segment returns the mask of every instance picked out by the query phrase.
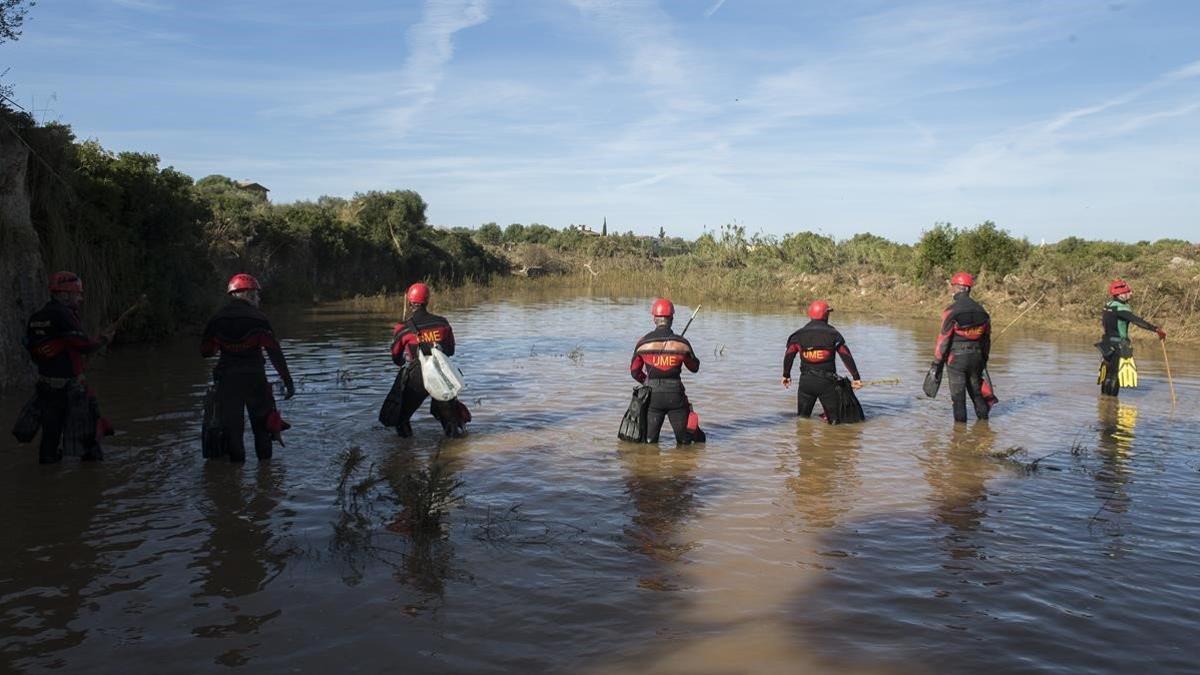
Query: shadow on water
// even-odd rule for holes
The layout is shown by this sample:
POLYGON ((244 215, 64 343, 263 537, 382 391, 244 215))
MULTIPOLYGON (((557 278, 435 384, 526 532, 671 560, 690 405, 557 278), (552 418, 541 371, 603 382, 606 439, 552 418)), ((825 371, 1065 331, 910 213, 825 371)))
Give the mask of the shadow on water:
POLYGON ((832 426, 817 422, 799 426, 795 448, 778 453, 779 471, 787 476, 784 483, 792 494, 796 511, 802 516, 808 529, 826 529, 836 525, 841 516, 850 509, 861 481, 856 469, 858 463, 864 424, 856 424, 832 426))
POLYGON ((658 569, 639 578, 637 586, 651 590, 679 590, 678 568, 673 565, 697 544, 679 539, 683 523, 694 513, 698 506, 696 495, 698 484, 696 473, 702 446, 688 446, 667 450, 651 445, 624 444, 619 454, 624 474, 626 493, 633 508, 629 523, 624 529, 627 550, 662 564, 658 569))

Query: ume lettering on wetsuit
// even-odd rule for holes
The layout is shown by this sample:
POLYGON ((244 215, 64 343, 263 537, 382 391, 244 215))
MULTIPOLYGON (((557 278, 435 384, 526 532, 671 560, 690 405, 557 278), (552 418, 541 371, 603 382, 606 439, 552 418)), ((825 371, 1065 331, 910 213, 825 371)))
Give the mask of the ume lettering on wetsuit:
POLYGON ((422 306, 418 306, 408 322, 395 324, 391 352, 394 363, 403 366, 405 362, 417 359, 419 345, 438 346, 442 352, 448 356, 453 356, 455 351, 455 339, 449 322, 443 317, 429 312, 422 306))
POLYGON ((860 380, 860 375, 851 352, 841 334, 824 320, 813 320, 788 337, 783 366, 783 377, 790 378, 794 362, 798 355, 801 360, 801 373, 836 374, 835 355, 840 357, 853 380, 860 380))
POLYGON ((633 378, 642 384, 650 380, 672 379, 679 380, 683 367, 694 373, 699 371, 699 362, 686 338, 674 334, 670 328, 663 327, 648 333, 637 342, 630 366, 630 371, 633 378))

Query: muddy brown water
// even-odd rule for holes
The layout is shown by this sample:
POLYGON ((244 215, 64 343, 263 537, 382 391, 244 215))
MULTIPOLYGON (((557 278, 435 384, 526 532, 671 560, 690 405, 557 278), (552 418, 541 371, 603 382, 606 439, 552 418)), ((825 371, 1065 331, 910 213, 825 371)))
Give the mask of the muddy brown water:
MULTIPOLYGON (((946 393, 932 401, 918 394, 937 319, 922 324, 835 314, 867 379, 900 377, 902 384, 862 390, 868 423, 840 428, 794 418, 794 393, 778 386, 784 339, 803 322, 797 314, 704 310, 688 334, 702 359, 701 372, 685 379, 711 441, 691 448, 637 446, 616 441, 615 430, 634 382, 626 374, 632 343, 649 328, 646 300, 577 297, 450 308, 474 418, 468 438, 447 441, 424 408, 408 441, 377 425, 375 414, 395 372, 388 358, 389 317, 328 307, 274 315, 298 383, 298 396, 280 406, 294 427, 270 464, 202 461, 196 432, 208 368, 191 336, 151 347, 120 349, 94 364, 91 379, 117 428, 101 465, 38 466, 34 447, 16 445, 6 432, 0 452, 0 670, 86 672, 197 672, 223 667, 269 672, 865 672, 1200 672, 1194 645, 1200 633, 1200 458, 1197 447, 1200 353, 1172 352, 1179 402, 1174 414, 1158 351, 1139 348, 1142 388, 1103 402, 1094 383, 1097 357, 1088 340, 1014 329, 998 341, 990 367, 1002 401, 989 424, 953 425, 946 393), (440 535, 415 538, 398 525, 406 476, 436 459, 461 483, 440 535), (361 448, 363 462, 345 473, 345 452, 361 448)), ((9 391, 0 407, 5 433, 23 396, 9 391)))

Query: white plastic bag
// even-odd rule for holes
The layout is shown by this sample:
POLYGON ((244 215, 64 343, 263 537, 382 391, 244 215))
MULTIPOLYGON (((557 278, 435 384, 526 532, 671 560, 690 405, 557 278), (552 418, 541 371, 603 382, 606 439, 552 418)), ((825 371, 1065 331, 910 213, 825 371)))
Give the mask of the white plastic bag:
POLYGON ((458 370, 452 366, 448 358, 440 349, 435 346, 428 355, 419 349, 418 354, 421 367, 423 384, 431 397, 440 401, 449 401, 457 397, 465 385, 458 370))

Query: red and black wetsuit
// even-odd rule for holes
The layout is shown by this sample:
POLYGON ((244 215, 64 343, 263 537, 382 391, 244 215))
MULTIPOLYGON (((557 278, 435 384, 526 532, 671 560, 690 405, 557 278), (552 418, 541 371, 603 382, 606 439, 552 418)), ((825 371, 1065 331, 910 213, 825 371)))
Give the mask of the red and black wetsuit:
POLYGON ((835 356, 841 358, 853 380, 860 380, 860 375, 852 355, 842 335, 825 320, 814 319, 789 336, 784 357, 783 377, 790 378, 795 358, 799 355, 801 362, 801 375, 796 382, 797 388, 797 413, 803 417, 810 417, 818 398, 821 402, 827 421, 834 424, 841 422, 841 394, 838 389, 839 384, 835 356))
POLYGON ((96 431, 72 434, 78 438, 63 439, 71 406, 87 406, 84 417, 93 416, 93 427, 100 419, 94 393, 83 384, 84 356, 98 351, 109 343, 106 338, 92 339, 84 333, 77 310, 53 299, 30 317, 27 324, 26 345, 39 373, 37 391, 42 409, 39 459, 40 463, 53 463, 61 460, 64 452, 90 460, 102 458, 96 431), (64 447, 60 448, 60 439, 64 447))
MULTIPOLYGON (((416 305, 410 318, 406 322, 395 324, 391 346, 392 361, 402 367, 389 396, 401 396, 399 416, 396 426, 398 434, 405 437, 411 435, 410 418, 428 396, 423 381, 418 350, 429 350, 435 346, 448 356, 453 356, 455 352, 455 339, 451 325, 444 317, 428 312, 423 305, 416 305)), ((458 436, 462 434, 464 422, 469 421, 469 415, 462 404, 456 399, 451 401, 431 401, 430 413, 442 424, 446 436, 458 436)))
POLYGON ((949 383, 955 421, 966 422, 966 396, 970 396, 977 419, 988 419, 990 408, 987 395, 983 392, 983 373, 987 365, 990 352, 991 327, 990 317, 981 305, 971 298, 969 292, 963 291, 954 295, 954 301, 943 313, 941 326, 935 347, 935 362, 946 364, 949 372, 949 383))
POLYGON ((681 379, 681 373, 684 367, 694 373, 699 371, 700 363, 687 339, 673 333, 670 327, 663 326, 645 335, 637 341, 630 365, 630 373, 634 379, 651 387, 652 391, 647 414, 647 430, 646 443, 658 443, 664 419, 669 419, 677 444, 689 444, 694 440, 687 427, 688 415, 690 407, 681 379))
POLYGON ((281 347, 265 314, 251 303, 234 297, 210 319, 203 333, 200 351, 203 357, 220 356, 212 374, 216 387, 216 411, 223 433, 223 447, 233 462, 245 461, 245 451, 243 438, 245 415, 248 409, 253 434, 256 454, 259 459, 269 459, 272 455, 272 435, 266 424, 267 418, 275 408, 274 397, 266 376, 263 352, 267 354, 287 389, 294 390, 294 383, 281 347))

